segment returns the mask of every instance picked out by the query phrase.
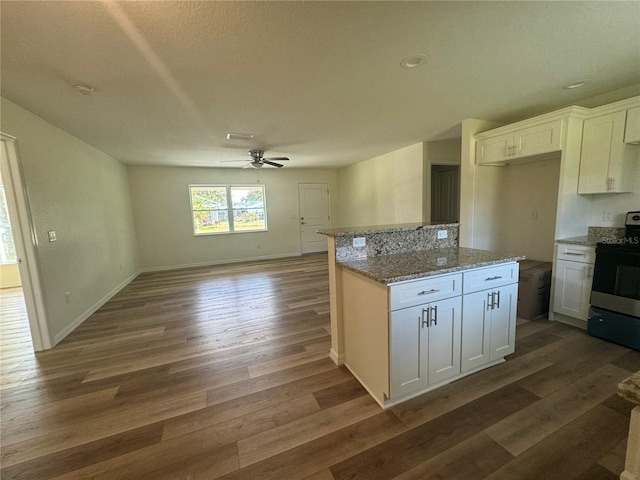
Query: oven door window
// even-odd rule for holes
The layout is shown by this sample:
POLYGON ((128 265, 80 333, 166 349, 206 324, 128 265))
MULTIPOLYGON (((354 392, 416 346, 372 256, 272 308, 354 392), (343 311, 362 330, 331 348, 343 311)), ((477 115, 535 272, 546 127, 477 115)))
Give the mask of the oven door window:
POLYGON ((626 251, 621 249, 608 249, 605 251, 597 250, 593 283, 593 291, 596 291, 609 294, 632 299, 640 300, 640 254, 635 252, 626 251))
POLYGON ((640 300, 640 266, 618 265, 617 270, 614 292, 615 295, 633 299, 640 300))

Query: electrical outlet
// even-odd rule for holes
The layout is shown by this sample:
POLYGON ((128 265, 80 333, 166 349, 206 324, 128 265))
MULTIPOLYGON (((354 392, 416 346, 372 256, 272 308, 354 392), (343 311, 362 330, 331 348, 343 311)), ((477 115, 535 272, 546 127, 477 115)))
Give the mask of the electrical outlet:
POLYGON ((353 242, 352 243, 355 248, 361 247, 365 247, 366 245, 366 238, 364 237, 355 237, 357 238, 353 238, 353 242))
POLYGON ((48 236, 49 242, 56 242, 57 240, 57 238, 56 231, 48 231, 48 236))
POLYGON ((65 295, 65 300, 67 304, 71 304, 72 302, 71 292, 66 292, 65 295))
POLYGON ((605 210, 603 213, 603 220, 606 221, 612 221, 614 220, 614 216, 612 211, 605 210))
POLYGON ((537 210, 533 210, 531 213, 530 219, 537 219, 538 215, 538 214, 537 210))
POLYGON ((438 230, 437 235, 437 239, 444 239, 448 238, 448 234, 447 230, 438 230))

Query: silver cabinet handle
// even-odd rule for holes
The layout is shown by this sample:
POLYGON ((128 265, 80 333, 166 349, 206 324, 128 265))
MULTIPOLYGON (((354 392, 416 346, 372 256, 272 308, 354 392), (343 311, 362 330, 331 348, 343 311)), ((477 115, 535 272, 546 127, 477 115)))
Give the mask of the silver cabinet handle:
POLYGON ((497 293, 497 301, 496 308, 500 308, 500 291, 495 292, 497 293))
POLYGON ((490 281, 500 279, 503 277, 501 276, 496 276, 492 277, 488 277, 484 280, 486 281, 490 281))
POLYGON ((421 319, 421 328, 424 328, 425 326, 429 327, 430 317, 430 311, 427 309, 423 308, 422 310, 421 319), (427 314, 427 318, 425 321, 425 312, 427 314))
POLYGON ((437 327, 437 306, 430 307, 433 314, 433 318, 431 320, 432 324, 436 325, 437 327))
POLYGON ((585 253, 579 253, 567 251, 566 250, 565 255, 576 256, 585 256, 585 253))
POLYGON ((489 310, 493 308, 493 294, 494 293, 490 292, 488 293, 487 294, 487 310, 489 310))
POLYGON ((418 295, 425 295, 439 292, 441 290, 437 289, 432 289, 428 291, 422 291, 417 294, 418 295))
POLYGON ((589 279, 593 278, 593 273, 594 267, 592 266, 588 266, 587 269, 587 274, 586 278, 589 279))

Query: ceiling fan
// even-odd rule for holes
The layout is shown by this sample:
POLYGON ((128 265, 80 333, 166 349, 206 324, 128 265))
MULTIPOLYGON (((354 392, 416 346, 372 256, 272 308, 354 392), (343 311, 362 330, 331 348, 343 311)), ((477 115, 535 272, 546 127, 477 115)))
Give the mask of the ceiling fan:
MULTIPOLYGON (((286 157, 277 157, 265 158, 263 150, 254 149, 249 151, 249 155, 252 159, 242 168, 262 168, 262 166, 266 164, 279 168, 283 167, 283 165, 273 161, 287 161, 290 159, 286 157)), ((222 160, 222 162, 230 162, 245 161, 247 160, 222 160)))

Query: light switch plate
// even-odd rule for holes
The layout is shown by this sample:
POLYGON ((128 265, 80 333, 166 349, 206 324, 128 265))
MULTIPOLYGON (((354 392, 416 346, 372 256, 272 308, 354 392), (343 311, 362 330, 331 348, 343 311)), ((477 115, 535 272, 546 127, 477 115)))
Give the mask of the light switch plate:
POLYGON ((605 210, 603 213, 603 220, 606 221, 612 221, 614 220, 614 216, 612 211, 605 210))
POLYGON ((53 242, 57 241, 56 231, 48 231, 48 236, 49 242, 53 242))
POLYGON ((438 230, 437 234, 437 238, 440 239, 446 239, 448 236, 448 232, 445 230, 438 230))

